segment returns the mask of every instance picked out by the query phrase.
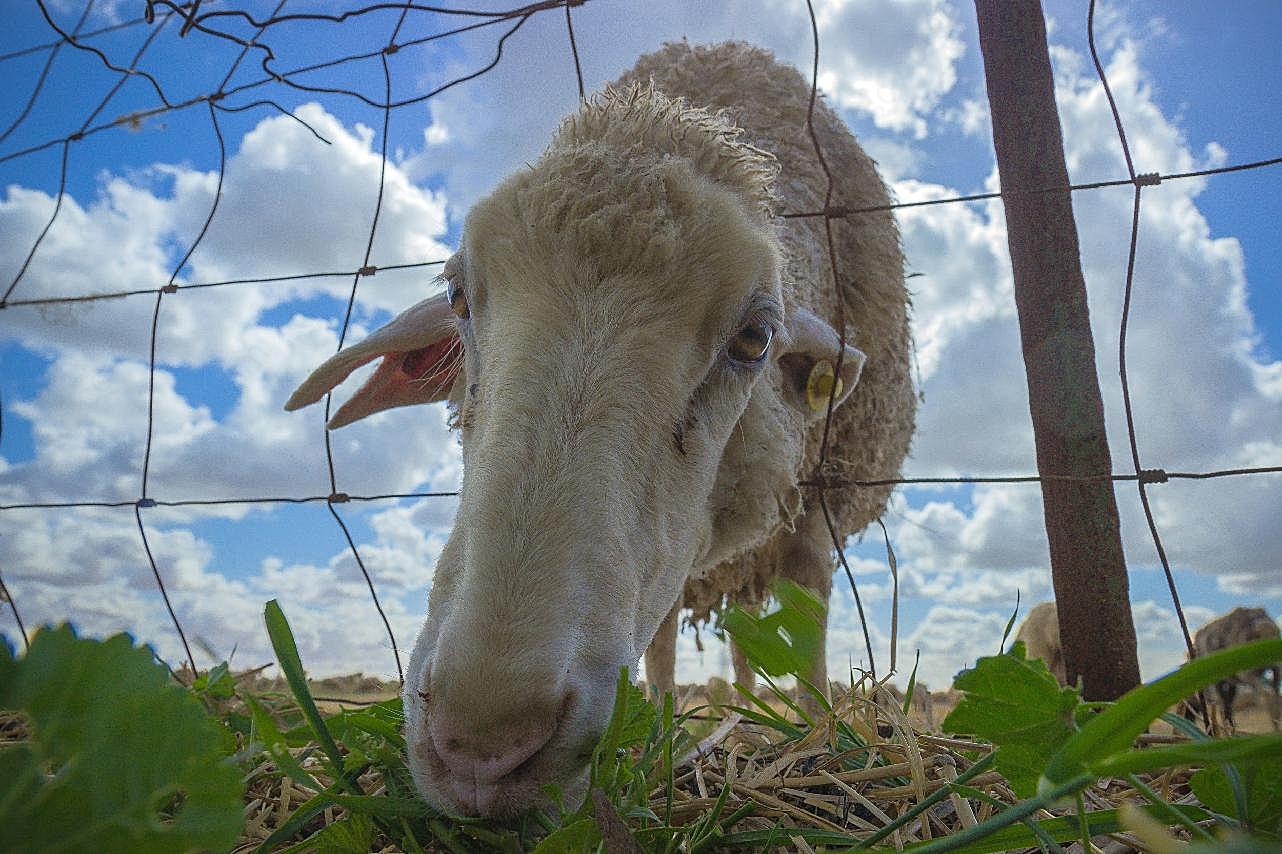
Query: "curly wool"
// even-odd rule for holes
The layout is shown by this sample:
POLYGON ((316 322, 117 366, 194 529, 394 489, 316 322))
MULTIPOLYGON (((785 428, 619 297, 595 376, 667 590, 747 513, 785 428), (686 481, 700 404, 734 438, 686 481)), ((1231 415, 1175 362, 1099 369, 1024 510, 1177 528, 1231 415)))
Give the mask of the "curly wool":
MULTIPOLYGON (((890 198, 874 164, 831 108, 820 97, 814 100, 813 128, 833 179, 831 206, 881 209, 832 222, 841 297, 836 292, 823 217, 780 219, 777 227, 784 258, 785 306, 802 305, 838 328, 844 312, 846 338, 868 356, 860 382, 844 405, 834 412, 822 475, 851 482, 897 478, 914 430, 917 398, 910 373, 912 344, 899 233, 888 207, 890 198)), ((647 85, 686 104, 670 108, 687 115, 691 103, 718 114, 698 121, 697 126, 716 129, 703 137, 710 148, 747 145, 773 155, 780 167, 771 187, 783 212, 823 211, 830 181, 815 153, 807 125, 812 88, 796 69, 777 62, 770 52, 738 41, 710 46, 671 43, 644 57, 614 84, 617 89, 647 85)), ((797 459, 792 484, 775 486, 776 507, 761 520, 770 523, 755 536, 758 545, 725 562, 703 578, 691 578, 684 591, 684 605, 703 621, 727 599, 748 606, 762 601, 773 578, 781 575, 814 587, 814 579, 794 577, 796 563, 780 558, 777 536, 815 495, 797 484, 820 471, 823 419, 806 429, 803 449, 774 446, 770 453, 785 453, 797 459)), ((826 493, 835 531, 840 539, 862 530, 884 512, 891 486, 834 488, 826 493)), ((592 123, 590 110, 567 122, 567 127, 592 123)), ((705 154, 708 162, 736 159, 705 154)))

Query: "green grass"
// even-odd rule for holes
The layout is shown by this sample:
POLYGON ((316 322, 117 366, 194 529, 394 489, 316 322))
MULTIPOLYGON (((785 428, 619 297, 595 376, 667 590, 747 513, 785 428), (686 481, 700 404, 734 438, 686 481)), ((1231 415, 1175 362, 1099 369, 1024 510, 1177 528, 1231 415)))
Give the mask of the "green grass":
POLYGON ((455 819, 419 799, 406 766, 399 698, 326 713, 313 698, 284 613, 271 601, 264 616, 289 691, 266 690, 262 682, 219 665, 185 687, 124 635, 100 641, 77 638, 68 626, 38 632, 26 657, 0 649, 0 725, 0 851, 294 851, 525 852, 885 850, 981 852, 1028 848, 1052 851, 1085 838, 1127 832, 1193 840, 1202 849, 1278 850, 1282 813, 1282 734, 1215 739, 1180 719, 1168 717, 1188 740, 1137 750, 1135 739, 1174 702, 1224 675, 1282 658, 1282 641, 1258 642, 1201 659, 1110 704, 1085 704, 1021 650, 982 659, 956 681, 965 696, 943 724, 951 739, 915 731, 904 716, 909 702, 864 679, 811 715, 774 681, 784 660, 804 665, 805 628, 796 613, 744 621, 765 687, 761 696, 741 690, 737 704, 677 710, 670 696, 656 707, 621 672, 611 720, 591 759, 589 795, 583 804, 564 804, 503 823, 455 819))

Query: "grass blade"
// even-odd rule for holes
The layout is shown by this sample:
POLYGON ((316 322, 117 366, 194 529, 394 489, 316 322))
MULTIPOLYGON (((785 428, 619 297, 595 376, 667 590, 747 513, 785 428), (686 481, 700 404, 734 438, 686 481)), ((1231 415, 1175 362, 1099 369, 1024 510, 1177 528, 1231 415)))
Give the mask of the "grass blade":
POLYGON ((331 773, 344 788, 355 793, 356 786, 345 777, 342 753, 327 727, 310 693, 295 641, 288 623, 277 601, 273 599, 266 603, 264 617, 271 642, 281 668, 304 716, 329 760, 331 773))
MULTIPOLYGON (((950 854, 979 854, 1039 847, 1039 835, 1027 826, 1012 824, 966 844, 946 847, 950 854)), ((1068 815, 1031 823, 1045 836, 1057 843, 1064 843, 1076 841, 1082 833, 1077 815, 1068 815)), ((1120 810, 1103 810, 1084 814, 1079 818, 1086 823, 1086 833, 1093 837, 1123 831, 1119 818, 1120 810)), ((928 850, 946 850, 940 844, 958 840, 960 833, 931 842, 905 846, 902 851, 915 853, 928 850)), ((1138 808, 1163 824, 1169 819, 1157 804, 1149 804, 1138 808)), ((1185 806, 1188 816, 1197 822, 1211 818, 1210 814, 1197 808, 1185 806)))
MULTIPOLYGON (((1260 667, 1282 659, 1282 639, 1269 639, 1250 643, 1217 652, 1189 662, 1167 676, 1129 692, 1111 706, 1087 722, 1080 732, 1071 737, 1051 759, 1043 774, 1038 788, 1053 789, 1081 773, 1129 750, 1136 736, 1145 730, 1150 722, 1162 715, 1170 706, 1200 689, 1232 674, 1260 667)), ((1122 765, 1122 772, 1135 769, 1122 765)))
POLYGON ((1221 762, 1229 762, 1257 756, 1282 755, 1282 732, 1263 735, 1248 736, 1190 744, 1175 744, 1150 748, 1140 751, 1130 751, 1091 764, 1090 770, 1100 776, 1116 776, 1159 769, 1181 765, 1204 765, 1221 762))

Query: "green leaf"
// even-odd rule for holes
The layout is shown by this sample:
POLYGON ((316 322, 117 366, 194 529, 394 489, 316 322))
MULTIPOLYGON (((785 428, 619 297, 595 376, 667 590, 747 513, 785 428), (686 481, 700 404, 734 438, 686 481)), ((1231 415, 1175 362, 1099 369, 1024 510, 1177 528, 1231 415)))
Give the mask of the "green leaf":
POLYGON ((280 770, 305 789, 315 792, 323 788, 310 773, 305 770, 289 750, 289 746, 268 712, 255 697, 245 696, 245 701, 250 711, 253 724, 252 736, 263 748, 280 770))
POLYGON ((317 794, 296 807, 285 821, 264 840, 256 850, 257 854, 264 854, 280 844, 292 838, 300 832, 304 826, 329 805, 328 800, 321 794, 317 794))
POLYGON ((1090 771, 1100 777, 1151 771, 1177 766, 1239 761, 1272 755, 1282 755, 1282 734, 1274 734, 1215 740, 1193 744, 1177 744, 1125 752, 1090 764, 1090 771))
POLYGON ((395 818, 413 818, 437 815, 436 811, 420 798, 402 798, 383 795, 374 796, 366 795, 348 795, 324 791, 323 798, 341 806, 353 813, 359 813, 376 817, 395 818))
POLYGON ((965 692, 965 696, 942 723, 945 732, 973 734, 990 742, 997 748, 995 757, 996 767, 1009 781, 1013 790, 1023 798, 1036 793, 1038 779, 1049 758, 1075 731, 1074 714, 1080 702, 1074 689, 1061 687, 1040 659, 1025 660, 1022 642, 1017 642, 1008 653, 979 659, 975 668, 961 672, 953 686, 965 692))
MULTIPOLYGON (((627 668, 621 668, 616 687, 616 695, 611 717, 600 740, 594 750, 590 775, 591 786, 601 788, 612 797, 632 780, 634 772, 630 761, 619 756, 624 749, 644 743, 651 731, 656 711, 645 698, 644 693, 631 682, 627 668)), ((585 802, 578 812, 580 816, 586 816, 589 804, 585 802)))
POLYGON ((822 652, 822 628, 825 606, 812 592, 793 582, 781 579, 772 586, 773 594, 780 604, 778 610, 760 617, 736 607, 727 608, 722 617, 721 626, 733 639, 748 661, 769 675, 777 677, 789 674, 805 676, 811 672, 813 663, 822 652))
POLYGON ((371 850, 375 840, 375 829, 371 819, 364 815, 349 815, 324 827, 308 838, 278 853, 281 854, 300 854, 305 851, 320 854, 362 854, 371 850))
MULTIPOLYGON (((978 854, 1040 847, 1041 843, 1037 834, 1025 824, 1011 824, 998 829, 973 842, 948 848, 951 853, 978 854)), ((1071 815, 1035 822, 1036 826, 1047 836, 1057 842, 1066 843, 1080 838, 1079 816, 1071 815)), ((1085 813, 1088 834, 1093 837, 1124 830, 1119 820, 1119 810, 1104 810, 1085 813)), ((1139 808, 1165 826, 1166 816, 1159 805, 1147 804, 1139 808)), ((1181 806, 1182 810, 1195 821, 1204 821, 1211 817, 1205 810, 1191 806, 1181 806)), ((933 850, 948 839, 944 838, 933 842, 904 846, 903 851, 933 850)))
POLYGON ((344 766, 342 754, 327 727, 310 693, 295 641, 287 621, 277 601, 273 599, 266 603, 264 617, 271 642, 280 666, 308 724, 329 761, 329 770, 346 789, 355 789, 343 774, 344 766))
POLYGON ((6 708, 11 705, 8 688, 13 682, 16 665, 13 649, 7 636, 0 635, 0 708, 6 708))
POLYGON ((235 682, 230 672, 228 663, 224 661, 205 673, 199 675, 193 682, 192 689, 196 694, 208 696, 215 699, 229 699, 235 695, 235 682))
POLYGON ((1039 784, 1042 788, 1051 788, 1128 750, 1137 736, 1176 702, 1221 679, 1241 671, 1254 669, 1282 659, 1282 639, 1268 639, 1233 647, 1188 662, 1172 673, 1152 683, 1130 691, 1109 708, 1090 720, 1050 761, 1039 784))
POLYGON ((28 654, 21 661, 0 653, 0 706, 25 711, 31 726, 32 740, 0 752, 0 851, 90 850, 104 852, 171 852, 197 848, 226 849, 234 843, 242 826, 242 775, 223 753, 223 732, 189 691, 172 682, 165 668, 123 633, 102 641, 77 638, 70 625, 37 631, 28 654))
POLYGON ((568 825, 554 832, 542 840, 530 854, 579 854, 583 852, 592 851, 601 840, 601 834, 594 819, 586 818, 568 825))
MULTIPOLYGON (((1282 746, 1274 746, 1272 750, 1262 750, 1233 762, 1246 793, 1246 814, 1237 817, 1259 831, 1276 837, 1282 834, 1282 746)), ((1213 765, 1201 769, 1190 778, 1190 786, 1200 801, 1212 810, 1228 815, 1237 813, 1232 787, 1227 774, 1221 766, 1213 765)))

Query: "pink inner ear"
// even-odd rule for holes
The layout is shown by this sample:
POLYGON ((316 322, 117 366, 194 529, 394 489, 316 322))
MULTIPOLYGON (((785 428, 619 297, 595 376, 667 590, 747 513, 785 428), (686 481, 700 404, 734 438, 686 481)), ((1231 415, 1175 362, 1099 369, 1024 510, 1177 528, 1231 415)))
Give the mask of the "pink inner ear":
MULTIPOLYGON (((457 336, 451 335, 426 347, 406 352, 400 361, 400 369, 410 380, 427 386, 448 389, 452 384, 457 374, 461 361, 459 350, 460 342, 457 336)), ((390 359, 396 354, 387 354, 390 359)))

